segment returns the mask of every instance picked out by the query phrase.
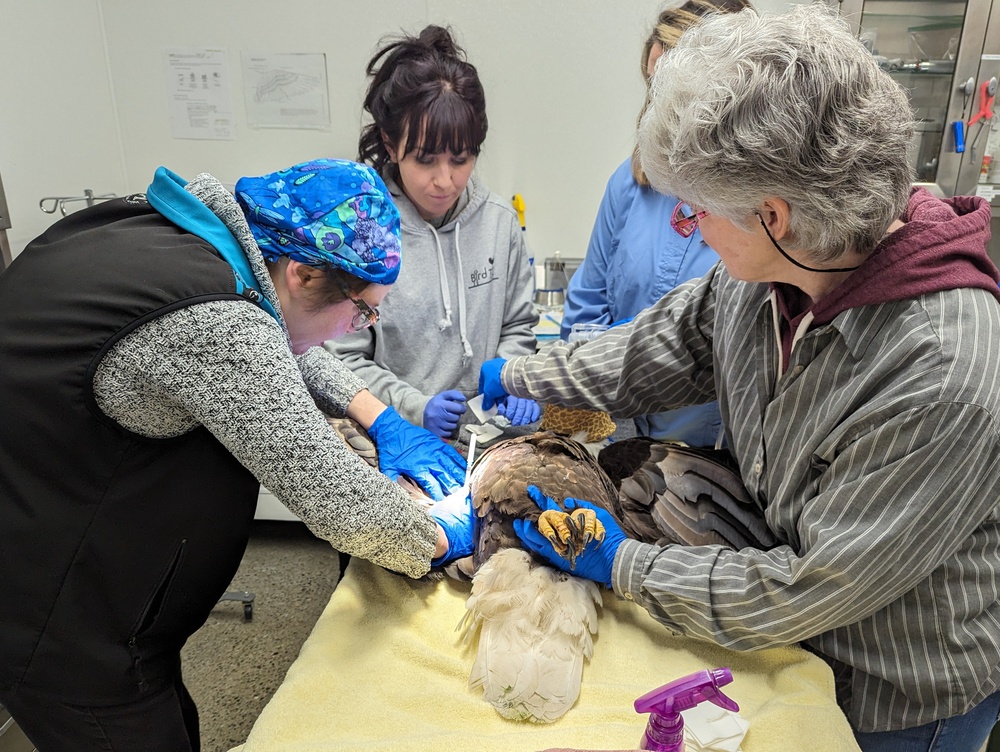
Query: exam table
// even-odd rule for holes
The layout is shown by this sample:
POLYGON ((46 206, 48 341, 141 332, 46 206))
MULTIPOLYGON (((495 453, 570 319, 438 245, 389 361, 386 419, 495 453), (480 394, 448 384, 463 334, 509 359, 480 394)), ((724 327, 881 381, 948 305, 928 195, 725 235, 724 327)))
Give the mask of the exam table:
POLYGON ((593 659, 584 668, 582 694, 574 707, 554 725, 538 725, 504 720, 466 684, 475 652, 456 630, 471 585, 450 580, 413 580, 386 571, 366 561, 354 559, 281 685, 256 722, 240 752, 328 752, 332 750, 473 750, 477 752, 525 752, 557 747, 588 749, 636 749, 648 719, 633 712, 632 701, 651 689, 686 674, 706 668, 730 666, 735 679, 724 691, 737 702, 750 726, 742 745, 743 752, 858 752, 845 716, 835 703, 832 673, 821 659, 795 646, 740 654, 702 642, 673 636, 641 609, 606 590, 593 659))

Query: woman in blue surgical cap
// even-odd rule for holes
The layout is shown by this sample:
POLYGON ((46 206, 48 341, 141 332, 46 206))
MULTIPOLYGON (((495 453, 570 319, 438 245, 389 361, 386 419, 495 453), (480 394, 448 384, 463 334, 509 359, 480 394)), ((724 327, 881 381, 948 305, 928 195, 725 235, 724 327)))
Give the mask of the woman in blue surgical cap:
POLYGON ((368 167, 345 161, 321 160, 237 182, 235 197, 207 173, 187 182, 161 167, 147 191, 72 214, 30 244, 0 279, 0 522, 0 700, 39 749, 177 751, 199 750, 197 711, 181 680, 180 648, 202 623, 235 574, 247 541, 260 483, 337 549, 416 578, 431 566, 471 552, 471 520, 467 502, 435 504, 427 513, 392 480, 407 475, 438 500, 464 482, 464 462, 451 447, 375 399, 362 382, 318 344, 377 322, 379 305, 400 270, 399 215, 380 177, 368 167), (376 443, 382 475, 370 468, 339 439, 325 416, 350 416, 367 429, 376 443))

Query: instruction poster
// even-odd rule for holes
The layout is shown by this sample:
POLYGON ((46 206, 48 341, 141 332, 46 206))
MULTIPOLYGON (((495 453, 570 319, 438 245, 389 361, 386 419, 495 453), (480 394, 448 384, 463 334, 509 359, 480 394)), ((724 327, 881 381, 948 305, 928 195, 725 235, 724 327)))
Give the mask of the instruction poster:
POLYGON ((293 53, 284 54, 243 52, 242 58, 244 89, 248 125, 260 128, 328 129, 330 125, 329 104, 325 54, 293 53))
POLYGON ((235 140, 230 80, 226 51, 220 49, 172 48, 165 50, 165 57, 171 130, 175 138, 192 139, 235 140))

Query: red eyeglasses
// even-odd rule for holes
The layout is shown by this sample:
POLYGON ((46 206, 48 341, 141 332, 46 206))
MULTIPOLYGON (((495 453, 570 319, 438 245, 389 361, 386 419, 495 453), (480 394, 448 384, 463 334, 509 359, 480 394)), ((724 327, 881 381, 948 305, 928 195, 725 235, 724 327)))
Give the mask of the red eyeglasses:
POLYGON ((693 212, 690 206, 683 202, 679 202, 674 209, 670 219, 670 225, 680 236, 687 238, 691 236, 698 227, 701 218, 709 214, 707 211, 701 211, 693 212))

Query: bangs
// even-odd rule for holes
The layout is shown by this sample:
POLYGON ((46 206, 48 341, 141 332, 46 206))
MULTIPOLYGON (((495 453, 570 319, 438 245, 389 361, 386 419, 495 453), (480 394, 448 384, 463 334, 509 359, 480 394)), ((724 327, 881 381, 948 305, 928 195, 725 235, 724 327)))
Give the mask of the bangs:
POLYGON ((448 152, 458 155, 463 153, 478 156, 486 134, 486 125, 469 104, 451 89, 442 90, 434 99, 412 109, 423 113, 421 117, 409 119, 406 136, 406 152, 416 149, 419 154, 437 154, 448 152))

